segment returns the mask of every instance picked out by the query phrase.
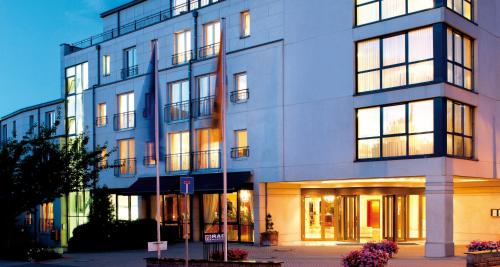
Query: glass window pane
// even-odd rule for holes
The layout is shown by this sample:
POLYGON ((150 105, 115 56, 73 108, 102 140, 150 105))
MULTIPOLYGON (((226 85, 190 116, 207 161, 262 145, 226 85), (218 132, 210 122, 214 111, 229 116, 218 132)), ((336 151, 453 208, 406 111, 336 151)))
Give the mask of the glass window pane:
POLYGON ((457 133, 461 133, 463 132, 462 121, 462 105, 456 104, 454 104, 454 132, 457 133))
POLYGON ((409 44, 409 62, 417 61, 427 59, 433 58, 433 31, 432 27, 425 28, 409 32, 408 36, 409 44))
POLYGON ((117 203, 118 201, 117 208, 117 212, 118 216, 117 219, 120 220, 129 220, 129 202, 128 196, 123 196, 119 195, 117 198, 117 203))
POLYGON ((429 9, 434 7, 434 0, 408 0, 408 12, 410 13, 422 10, 429 9))
POLYGON ((463 137, 454 135, 454 155, 458 156, 462 156, 464 155, 463 144, 463 137))
POLYGON ((137 220, 139 217, 139 203, 138 196, 131 196, 131 209, 130 207, 131 215, 131 220, 137 220))
POLYGON ((447 132, 453 132, 453 105, 452 101, 448 100, 447 101, 447 132))
POLYGON ((464 38, 464 66, 468 68, 472 69, 472 43, 470 39, 468 38, 464 38))
POLYGON ((451 83, 453 83, 453 64, 451 63, 447 63, 447 81, 451 83))
POLYGON ((371 139, 359 140, 358 143, 358 158, 360 159, 373 158, 379 158, 380 156, 380 139, 376 138, 377 139, 371 139))
POLYGON ((375 137, 380 135, 380 107, 375 107, 371 108, 362 109, 358 110, 357 114, 358 126, 358 138, 375 137))
POLYGON ((404 63, 406 58, 405 53, 405 34, 383 39, 383 65, 386 66, 392 65, 400 63, 404 63))
POLYGON ((431 61, 427 61, 418 63, 414 63, 409 65, 409 84, 414 84, 426 82, 434 80, 434 63, 431 59, 431 61))
POLYGON ((453 2, 453 8, 457 13, 462 14, 463 10, 463 5, 462 7, 463 1, 464 0, 453 0, 454 4, 453 2))
POLYGON ((449 134, 447 134, 447 154, 449 155, 453 155, 453 135, 449 134))
POLYGON ((406 6, 406 0, 382 0, 382 19, 394 17, 399 16, 405 14, 406 6))
POLYGON ((406 114, 406 110, 405 105, 399 105, 397 106, 391 106, 383 108, 383 131, 384 135, 393 134, 405 133, 406 129, 406 118, 405 120, 406 114))
POLYGON ((473 119, 472 118, 472 111, 470 107, 465 105, 463 110, 464 112, 464 135, 471 136, 472 136, 472 123, 473 119))
POLYGON ((383 70, 382 74, 383 82, 382 80, 384 90, 386 88, 396 87, 406 85, 406 66, 399 66, 401 67, 396 67, 383 70))
POLYGON ((457 65, 455 65, 454 68, 454 84, 458 85, 459 86, 463 86, 463 80, 464 82, 463 75, 463 68, 457 65))
POLYGON ((472 89, 472 72, 468 70, 464 70, 464 87, 467 89, 472 89))
POLYGON ((357 25, 360 25, 376 21, 380 20, 379 19, 379 2, 373 2, 375 3, 367 4, 362 6, 358 6, 357 9, 357 15, 356 13, 357 19, 357 25))
POLYGON ((358 63, 357 61, 358 67, 358 71, 362 71, 376 69, 380 67, 380 60, 379 39, 374 39, 372 40, 364 41, 358 43, 357 48, 358 48, 357 55, 358 63))
POLYGON ((458 63, 462 63, 462 39, 460 35, 455 33, 454 34, 454 61, 458 63))
POLYGON ((358 80, 357 89, 358 93, 376 90, 380 90, 380 72, 381 71, 377 70, 375 71, 367 72, 358 74, 358 80))
POLYGON ((409 104, 409 132, 412 133, 426 132, 433 131, 433 114, 434 116, 433 107, 433 100, 427 100, 425 101, 413 102, 409 104))
POLYGON ((447 59, 451 61, 453 60, 453 34, 450 28, 448 28, 447 31, 447 59))
POLYGON ((473 153, 472 148, 472 139, 470 138, 464 138, 464 147, 465 145, 464 152, 464 156, 469 158, 472 157, 473 153))
POLYGON ((383 157, 388 157, 405 156, 406 154, 406 136, 400 136, 396 137, 393 137, 383 138, 383 157))
POLYGON ((409 154, 412 155, 417 155, 432 154, 434 151, 434 142, 433 144, 434 135, 431 133, 427 134, 411 135, 409 138, 409 154))
POLYGON ((472 13, 471 4, 466 1, 464 1, 463 6, 463 16, 466 18, 470 20, 472 20, 472 13))

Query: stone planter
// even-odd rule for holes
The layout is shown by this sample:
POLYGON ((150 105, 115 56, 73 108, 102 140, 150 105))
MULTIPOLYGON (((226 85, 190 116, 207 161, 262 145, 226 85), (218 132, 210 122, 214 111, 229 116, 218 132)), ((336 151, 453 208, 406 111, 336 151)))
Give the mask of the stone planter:
POLYGON ((467 267, 492 266, 500 266, 500 251, 479 251, 477 252, 466 252, 467 258, 467 267))
POLYGON ((277 246, 278 244, 278 233, 277 231, 273 231, 271 232, 264 232, 260 234, 260 245, 263 246, 277 246))
MULTIPOLYGON (((247 261, 238 261, 222 262, 218 261, 196 260, 189 260, 189 267, 282 267, 284 262, 277 262, 271 261, 267 262, 247 261)), ((151 258, 146 258, 146 267, 184 267, 185 263, 184 259, 171 259, 165 258, 161 259, 151 258)))

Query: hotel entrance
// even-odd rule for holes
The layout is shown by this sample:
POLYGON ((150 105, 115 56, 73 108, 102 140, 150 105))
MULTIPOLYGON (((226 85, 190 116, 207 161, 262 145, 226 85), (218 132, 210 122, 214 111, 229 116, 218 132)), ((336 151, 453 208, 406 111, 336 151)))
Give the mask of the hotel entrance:
POLYGON ((422 190, 414 188, 385 188, 381 189, 373 188, 365 189, 302 189, 302 240, 307 241, 321 240, 326 241, 365 242, 369 241, 387 239, 401 241, 425 239, 425 197, 422 190))

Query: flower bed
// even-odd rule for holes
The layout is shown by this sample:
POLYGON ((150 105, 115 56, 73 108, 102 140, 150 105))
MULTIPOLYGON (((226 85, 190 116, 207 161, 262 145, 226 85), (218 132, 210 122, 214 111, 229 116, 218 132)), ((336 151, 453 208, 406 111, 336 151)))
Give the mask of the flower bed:
MULTIPOLYGON (((230 261, 226 262, 220 261, 194 260, 189 260, 189 267, 212 267, 210 266, 219 267, 223 266, 226 267, 282 267, 284 262, 270 261, 266 262, 250 261, 230 261)), ((184 267, 185 263, 184 259, 169 259, 165 258, 161 259, 151 258, 146 258, 147 267, 184 267)))
MULTIPOLYGON (((234 249, 229 249, 228 252, 228 260, 232 261, 236 261, 247 260, 248 256, 248 251, 241 249, 236 248, 234 249)), ((224 259, 224 255, 223 251, 216 251, 212 253, 211 259, 218 261, 223 261, 224 259)))
POLYGON ((352 251, 347 255, 343 257, 343 267, 362 267, 366 266, 375 267, 381 267, 387 265, 389 259, 393 257, 393 255, 398 253, 399 249, 396 242, 391 241, 387 240, 383 240, 382 242, 377 243, 373 242, 369 242, 363 245, 362 249, 352 251))
POLYGON ((465 253, 467 256, 467 267, 484 266, 500 266, 500 241, 472 241, 467 247, 469 251, 465 253))

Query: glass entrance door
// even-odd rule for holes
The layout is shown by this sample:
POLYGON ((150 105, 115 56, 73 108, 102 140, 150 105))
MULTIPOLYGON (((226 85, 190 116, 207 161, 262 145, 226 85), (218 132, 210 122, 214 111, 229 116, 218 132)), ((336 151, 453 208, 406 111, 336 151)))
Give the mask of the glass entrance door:
POLYGON ((343 196, 339 198, 339 229, 338 233, 339 237, 338 240, 359 242, 359 224, 358 220, 359 216, 359 196, 343 196))
POLYGON ((394 206, 395 196, 390 195, 388 196, 383 196, 382 201, 382 206, 383 210, 382 214, 383 218, 383 228, 382 235, 384 239, 390 240, 394 240, 394 206))
POLYGON ((389 195, 383 197, 383 238, 390 240, 405 241, 407 238, 407 220, 406 222, 407 214, 406 216, 407 211, 406 196, 400 195, 389 195))
POLYGON ((335 240, 335 221, 336 213, 336 198, 332 195, 327 195, 323 196, 308 196, 304 197, 304 205, 303 209, 304 219, 304 231, 303 238, 306 240, 335 240))

